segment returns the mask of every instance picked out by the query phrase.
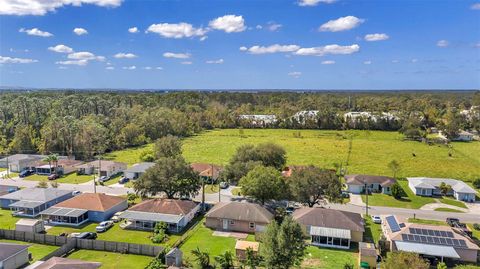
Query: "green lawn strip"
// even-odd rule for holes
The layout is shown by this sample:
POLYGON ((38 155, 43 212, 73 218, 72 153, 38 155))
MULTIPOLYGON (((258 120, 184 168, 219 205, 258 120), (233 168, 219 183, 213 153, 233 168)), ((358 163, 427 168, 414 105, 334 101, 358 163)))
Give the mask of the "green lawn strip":
MULTIPOLYGON (((78 175, 75 173, 71 173, 66 175, 65 175, 55 180, 56 182, 61 183, 79 184, 87 182, 93 180, 93 175, 78 175)), ((35 181, 44 181, 42 180, 48 181, 48 176, 34 174, 24 178, 24 180, 35 181)), ((53 180, 49 181, 51 182, 55 181, 53 180)))
POLYGON ((111 252, 88 250, 78 250, 71 253, 67 258, 76 259, 87 261, 98 262, 102 263, 101 269, 143 269, 149 264, 153 257, 139 255, 129 254, 124 254, 111 252))
POLYGON ((468 208, 465 204, 464 202, 456 200, 452 198, 448 197, 443 197, 440 199, 438 199, 441 203, 450 205, 455 206, 461 208, 467 209, 468 208))
POLYGON ((59 248, 58 247, 58 246, 45 245, 41 244, 32 243, 21 241, 12 240, 0 239, 0 242, 9 243, 20 244, 24 245, 25 244, 31 245, 28 249, 28 251, 33 254, 32 255, 33 260, 30 262, 32 263, 44 257, 59 248))
POLYGON ((119 179, 124 175, 121 174, 117 174, 117 175, 105 182, 104 185, 108 186, 119 183, 119 179))
POLYGON ((6 179, 7 178, 16 178, 20 175, 18 174, 20 173, 10 172, 9 171, 8 176, 6 174, 1 177, 2 178, 6 179))
POLYGON ((365 242, 376 243, 380 238, 382 233, 381 224, 377 224, 372 221, 369 215, 368 217, 364 219, 365 221, 365 225, 364 240, 365 242))
POLYGON ((466 213, 460 210, 449 208, 443 208, 441 207, 439 208, 434 209, 434 211, 446 212, 461 213, 466 213))
POLYGON ((477 240, 480 240, 480 230, 478 230, 474 229, 473 224, 469 224, 471 223, 467 224, 467 225, 472 232, 473 233, 473 237, 477 238, 477 240))
POLYGON ((358 268, 358 253, 357 249, 345 250, 341 250, 326 248, 321 248, 313 246, 307 247, 305 258, 302 264, 301 268, 306 269, 324 269, 343 268, 345 264, 349 264, 354 266, 354 268, 358 268))
POLYGON ((3 229, 15 230, 15 223, 21 218, 18 218, 11 215, 12 211, 3 209, 0 209, 0 228, 3 229))
POLYGON ((0 172, 6 171, 8 169, 4 168, 0 168, 0 172))
POLYGON ((445 221, 429 220, 425 219, 421 219, 415 218, 416 219, 410 218, 409 217, 408 222, 413 223, 422 224, 431 225, 444 226, 448 226, 448 225, 445 221))
MULTIPOLYGON (((420 208, 424 205, 435 202, 434 198, 428 197, 424 197, 415 195, 408 187, 408 181, 404 180, 398 180, 398 182, 408 196, 401 199, 395 199, 393 196, 379 193, 376 193, 369 195, 368 200, 369 206, 378 206, 395 207, 416 209, 420 208)), ((361 195, 363 201, 366 202, 366 198, 365 195, 361 195)))
POLYGON ((241 196, 241 189, 240 187, 236 187, 232 189, 231 192, 232 194, 237 196, 241 196))
POLYGON ((126 164, 131 165, 142 161, 140 158, 142 152, 152 150, 153 148, 153 144, 154 143, 138 147, 132 148, 116 151, 103 155, 105 159, 128 163, 126 164))
POLYGON ((218 184, 206 184, 205 187, 205 193, 209 194, 218 193, 219 189, 219 188, 218 184))

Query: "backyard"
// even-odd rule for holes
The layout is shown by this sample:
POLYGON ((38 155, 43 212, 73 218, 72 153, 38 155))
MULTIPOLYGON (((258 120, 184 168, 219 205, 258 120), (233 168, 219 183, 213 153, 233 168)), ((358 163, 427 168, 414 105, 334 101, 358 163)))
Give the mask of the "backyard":
POLYGON ((15 224, 20 218, 13 217, 10 210, 0 209, 0 229, 7 229, 14 230, 15 228, 15 224))
POLYGON ((32 255, 33 260, 30 262, 32 263, 40 259, 59 248, 56 246, 45 245, 39 244, 26 242, 13 240, 0 239, 0 242, 8 243, 12 243, 25 245, 26 244, 31 245, 28 249, 28 250, 32 255))
POLYGON ((105 252, 90 250, 78 250, 69 254, 67 258, 76 259, 87 261, 98 262, 102 263, 101 269, 120 269, 141 268, 145 268, 149 264, 152 259, 152 257, 130 254, 124 254, 109 252, 105 252))
POLYGON ((380 238, 382 233, 381 224, 377 224, 372 221, 370 216, 368 216, 364 219, 365 223, 364 242, 377 243, 380 238))
POLYGON ((354 266, 353 268, 358 268, 358 253, 357 249, 353 248, 350 250, 341 250, 309 246, 307 248, 305 258, 302 264, 301 268, 308 269, 324 269, 343 268, 346 264, 354 266))

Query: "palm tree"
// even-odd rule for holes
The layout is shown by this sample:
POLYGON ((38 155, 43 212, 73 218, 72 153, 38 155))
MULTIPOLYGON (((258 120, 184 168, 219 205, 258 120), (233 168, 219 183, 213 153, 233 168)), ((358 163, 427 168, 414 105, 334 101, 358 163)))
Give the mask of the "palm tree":
POLYGON ((52 164, 53 162, 54 166, 54 173, 57 174, 58 161, 59 159, 57 154, 50 154, 44 159, 43 160, 44 162, 48 162, 50 171, 51 173, 52 164))
POLYGON ((219 265, 221 269, 230 269, 234 268, 234 264, 233 257, 232 253, 230 251, 226 251, 225 253, 215 257, 215 260, 219 265))
POLYGON ((196 262, 200 265, 200 268, 205 269, 209 269, 212 267, 210 263, 210 258, 208 253, 206 252, 202 252, 197 246, 197 248, 191 251, 191 252, 196 258, 195 257, 196 262))
POLYGON ((53 160, 52 159, 52 155, 48 155, 47 157, 43 159, 44 162, 48 162, 49 166, 49 172, 51 172, 52 165, 51 165, 53 160))

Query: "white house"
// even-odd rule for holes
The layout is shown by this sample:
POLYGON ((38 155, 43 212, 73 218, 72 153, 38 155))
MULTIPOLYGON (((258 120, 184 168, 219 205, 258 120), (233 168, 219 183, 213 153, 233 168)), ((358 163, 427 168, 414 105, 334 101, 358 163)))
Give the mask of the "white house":
POLYGON ((275 115, 259 115, 261 114, 256 115, 254 114, 250 115, 244 114, 245 115, 240 115, 239 118, 241 120, 246 121, 250 123, 255 126, 263 126, 273 124, 277 122, 277 119, 275 115))
POLYGON ((411 178, 406 178, 409 182, 409 187, 416 195, 423 196, 438 196, 442 195, 440 188, 441 184, 444 183, 451 186, 452 190, 446 194, 448 195, 452 195, 458 200, 468 202, 475 202, 475 197, 477 192, 471 187, 465 183, 465 182, 453 179, 432 178, 420 177, 413 177, 411 178))
POLYGON ((137 163, 132 166, 124 171, 124 176, 129 179, 136 179, 140 177, 146 170, 154 166, 156 164, 153 162, 140 162, 142 163, 137 163))

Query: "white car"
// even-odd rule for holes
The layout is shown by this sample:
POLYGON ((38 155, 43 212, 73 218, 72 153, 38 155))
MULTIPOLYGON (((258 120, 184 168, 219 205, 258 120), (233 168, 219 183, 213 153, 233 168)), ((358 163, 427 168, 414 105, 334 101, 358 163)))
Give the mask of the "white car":
POLYGON ((373 223, 380 224, 382 223, 382 221, 380 217, 381 216, 373 215, 372 214, 371 218, 373 222, 373 223))
POLYGON ((72 192, 72 196, 76 196, 81 194, 83 192, 76 190, 72 192))
POLYGON ((99 232, 105 232, 114 225, 113 221, 104 221, 100 223, 98 224, 100 225, 96 226, 96 231, 99 232))
POLYGON ((114 222, 115 223, 119 222, 120 221, 120 217, 119 216, 124 212, 122 211, 115 213, 110 220, 114 222))

